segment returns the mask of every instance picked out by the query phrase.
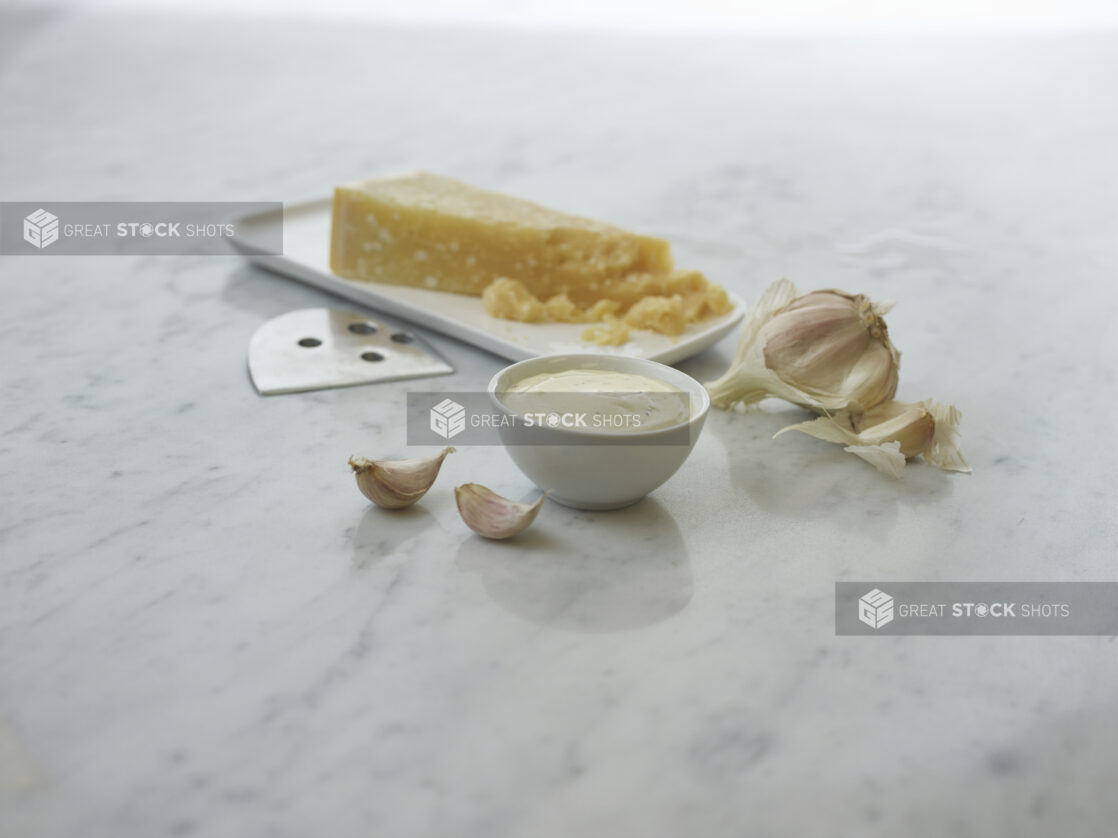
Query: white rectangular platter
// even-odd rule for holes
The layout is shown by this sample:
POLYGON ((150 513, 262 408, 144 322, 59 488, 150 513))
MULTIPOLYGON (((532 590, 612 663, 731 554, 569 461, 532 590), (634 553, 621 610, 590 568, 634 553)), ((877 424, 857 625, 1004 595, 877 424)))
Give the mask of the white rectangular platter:
POLYGON ((683 334, 675 338, 635 329, 630 340, 620 347, 600 347, 580 339, 584 324, 530 324, 494 318, 485 311, 480 298, 397 285, 351 281, 334 275, 329 268, 331 202, 329 198, 286 206, 279 211, 238 218, 233 245, 256 264, 386 314, 424 326, 515 361, 554 353, 601 352, 644 358, 669 364, 678 362, 708 348, 731 331, 744 315, 743 300, 731 295, 734 308, 728 313, 690 326, 683 334), (283 225, 283 255, 267 255, 259 243, 274 240, 275 225, 283 225))

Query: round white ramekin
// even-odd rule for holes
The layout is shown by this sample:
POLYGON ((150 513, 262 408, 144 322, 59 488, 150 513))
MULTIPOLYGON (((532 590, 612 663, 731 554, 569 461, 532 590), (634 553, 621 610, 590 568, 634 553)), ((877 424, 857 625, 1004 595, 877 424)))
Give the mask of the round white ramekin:
POLYGON ((527 477, 554 500, 566 506, 590 510, 616 509, 635 503, 669 479, 689 456, 703 427, 710 407, 709 394, 699 382, 674 368, 648 360, 608 354, 576 353, 537 357, 512 364, 493 376, 487 389, 495 409, 506 417, 517 414, 501 400, 501 394, 523 378, 575 368, 596 369, 647 376, 670 384, 688 395, 692 411, 688 422, 662 429, 611 433, 595 429, 553 428, 531 430, 549 444, 521 444, 526 437, 523 430, 501 425, 499 434, 514 462, 527 477))

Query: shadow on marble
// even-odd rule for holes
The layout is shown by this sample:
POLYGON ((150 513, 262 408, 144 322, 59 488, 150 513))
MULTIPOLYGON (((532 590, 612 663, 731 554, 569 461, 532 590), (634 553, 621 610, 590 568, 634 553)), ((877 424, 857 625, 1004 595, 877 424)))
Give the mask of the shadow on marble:
POLYGON ((940 502, 953 491, 952 480, 969 478, 947 473, 918 461, 908 465, 899 481, 880 473, 836 445, 793 433, 772 440, 777 430, 810 417, 806 412, 790 407, 786 410, 712 415, 706 430, 724 446, 732 485, 744 492, 757 507, 777 515, 798 520, 828 519, 839 528, 885 538, 896 525, 900 507, 940 502))
POLYGON ((367 568, 392 555, 399 547, 428 532, 439 527, 437 519, 420 504, 397 510, 385 510, 370 504, 352 532, 352 566, 359 570, 367 568))
POLYGON ((472 535, 461 544, 455 561, 458 569, 478 575, 492 600, 510 613, 536 624, 582 632, 605 633, 636 629, 659 623, 682 611, 693 597, 693 581, 690 563, 678 524, 665 507, 649 497, 630 508, 608 512, 583 512, 548 503, 534 528, 507 542, 493 542, 472 535))
POLYGON ((674 364, 676 368, 702 383, 708 382, 717 378, 724 372, 731 362, 738 337, 736 332, 715 345, 691 357, 674 364))
POLYGON ((261 322, 289 311, 311 307, 356 305, 327 292, 245 262, 231 272, 222 291, 222 300, 239 309, 254 313, 263 318, 261 322))
MULTIPOLYGON (((290 311, 306 308, 328 307, 377 312, 375 308, 302 283, 294 279, 245 262, 230 273, 221 295, 223 301, 240 310, 250 312, 260 317, 260 323, 290 311)), ((459 369, 464 355, 468 360, 472 354, 477 354, 479 363, 487 368, 494 363, 507 364, 507 360, 486 350, 432 329, 420 322, 408 321, 398 315, 378 314, 391 321, 408 322, 422 338, 431 343, 459 369)))

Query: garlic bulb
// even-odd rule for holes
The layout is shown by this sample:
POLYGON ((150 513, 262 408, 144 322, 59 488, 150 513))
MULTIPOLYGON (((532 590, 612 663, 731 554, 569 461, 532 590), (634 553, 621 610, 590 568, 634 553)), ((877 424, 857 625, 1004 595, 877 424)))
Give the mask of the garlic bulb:
POLYGON ((966 472, 971 471, 959 447, 958 424, 962 414, 955 407, 927 400, 914 403, 887 401, 865 411, 842 411, 782 429, 776 437, 788 431, 798 431, 827 441, 845 445, 844 450, 862 458, 883 472, 899 478, 907 460, 920 456, 923 460, 944 470, 966 472))
POLYGON ((358 487, 369 500, 383 508, 396 509, 407 507, 419 500, 433 484, 447 455, 455 451, 454 447, 447 447, 440 454, 430 457, 393 460, 371 460, 361 457, 350 457, 349 464, 355 473, 358 487))
POLYGON ((479 484, 469 483, 455 488, 456 503, 463 521, 475 532, 484 537, 492 539, 506 539, 523 531, 534 521, 546 496, 542 495, 534 504, 523 504, 512 501, 479 484))
POLYGON ((884 317, 892 305, 873 303, 867 297, 834 290, 815 291, 801 296, 791 282, 783 278, 769 287, 746 317, 734 362, 724 376, 706 385, 715 406, 728 409, 740 404, 748 407, 771 395, 820 412, 848 409, 867 409, 892 398, 897 388, 900 355, 889 339, 884 317))

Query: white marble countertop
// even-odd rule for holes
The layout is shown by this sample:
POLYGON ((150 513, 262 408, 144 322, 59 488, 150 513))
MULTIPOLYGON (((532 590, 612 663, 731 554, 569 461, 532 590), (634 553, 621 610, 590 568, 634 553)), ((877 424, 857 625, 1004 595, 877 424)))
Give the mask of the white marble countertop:
MULTIPOLYGON (((417 165, 671 238, 680 259, 750 299, 780 275, 807 287, 839 286, 900 301, 888 323, 903 356, 901 396, 947 400, 962 407, 971 478, 914 465, 898 484, 822 441, 768 437, 796 411, 712 416, 692 458, 670 482, 633 509, 584 514, 549 504, 522 542, 488 544, 465 530, 446 491, 401 515, 381 514, 356 492, 345 458, 405 452, 401 416, 408 383, 260 399, 243 365, 248 336, 269 316, 332 299, 229 258, 0 258, 0 463, 0 833, 4 836, 261 836, 1030 836, 1114 834, 1118 681, 1113 638, 843 638, 833 634, 835 580, 1116 580, 1115 518, 1118 220, 1118 36, 843 40, 599 35, 17 11, 0 11, 0 196, 7 200, 301 200, 362 175, 417 165)), ((470 448, 447 461, 445 486, 474 479, 524 498, 532 489, 501 450, 470 448)), ((483 386, 502 360, 432 334, 459 372, 436 383, 449 390, 483 386)), ((726 367, 733 340, 680 366, 704 380, 726 367)))

